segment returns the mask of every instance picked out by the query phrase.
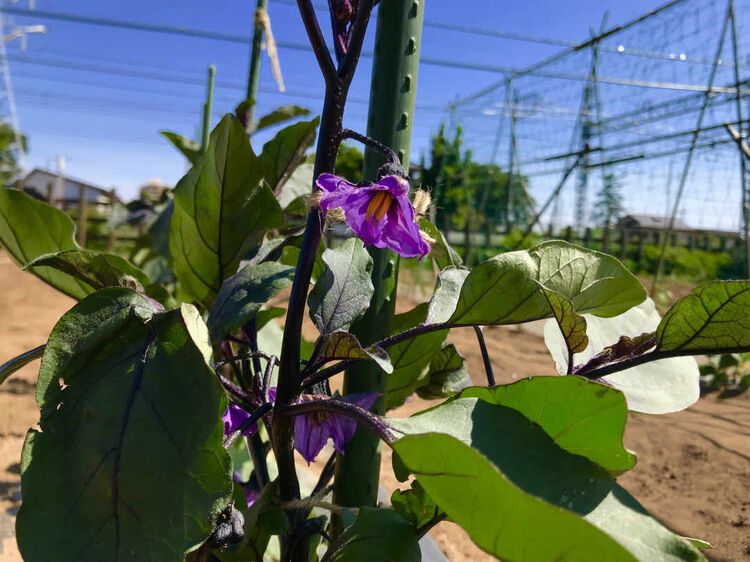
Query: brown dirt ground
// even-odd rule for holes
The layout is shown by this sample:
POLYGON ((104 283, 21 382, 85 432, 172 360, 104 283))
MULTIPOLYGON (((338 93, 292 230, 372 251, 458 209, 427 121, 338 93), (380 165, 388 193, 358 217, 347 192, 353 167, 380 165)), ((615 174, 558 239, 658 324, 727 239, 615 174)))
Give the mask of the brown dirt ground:
MULTIPOLYGON (((721 401, 713 396, 705 397, 687 411, 667 416, 632 415, 625 438, 626 445, 638 454, 639 462, 636 467, 619 481, 638 498, 650 512, 679 534, 707 539, 716 547, 708 555, 715 561, 750 560, 750 395, 721 401)), ((25 431, 39 420, 33 394, 38 361, 15 374, 0 387, 0 562, 20 561, 14 538, 15 514, 20 503, 19 470, 18 461, 25 431)), ((32 276, 21 272, 5 254, 0 253, 0 311, 3 321, 0 325, 0 362, 44 342, 55 321, 74 303, 32 276)), ((539 334, 508 328, 488 328, 486 335, 499 383, 507 383, 525 376, 552 373, 552 364, 539 334)), ((451 523, 442 523, 431 533, 451 561, 492 560, 474 546, 461 529, 451 523)), ((467 359, 470 372, 479 375, 484 371, 470 331, 455 331, 450 337, 467 359)), ((383 485, 390 490, 398 486, 391 470, 388 452, 384 450, 383 485)), ((416 399, 393 413, 396 417, 408 415, 424 407, 426 402, 416 399)), ((481 376, 475 382, 482 384, 481 376)))

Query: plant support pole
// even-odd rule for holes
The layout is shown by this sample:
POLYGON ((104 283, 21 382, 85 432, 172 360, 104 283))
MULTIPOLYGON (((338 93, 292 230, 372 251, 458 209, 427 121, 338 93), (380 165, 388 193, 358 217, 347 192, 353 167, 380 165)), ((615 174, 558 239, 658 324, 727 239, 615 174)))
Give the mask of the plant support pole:
POLYGON ((258 94, 262 43, 264 31, 264 27, 258 15, 260 13, 266 11, 267 5, 267 0, 257 0, 256 10, 253 15, 253 33, 249 66, 246 98, 248 104, 245 116, 245 126, 250 127, 254 120, 255 116, 255 107, 258 94))
POLYGON ((203 115, 201 135, 201 151, 204 152, 207 150, 208 146, 210 131, 212 108, 213 93, 216 68, 214 65, 210 65, 208 69, 208 81, 206 97, 203 107, 203 115))
MULTIPOLYGON (((417 77, 425 0, 388 0, 380 3, 376 31, 367 132, 369 136, 391 148, 397 153, 405 169, 409 168, 409 152, 415 104, 417 77)), ((346 455, 337 457, 334 496, 335 504, 346 506, 374 506, 376 502, 380 469, 380 456, 377 437, 361 427, 347 447, 346 455)), ((397 256, 389 250, 371 248, 374 264, 372 279, 375 290, 368 313, 351 329, 365 346, 389 336, 395 305, 398 267, 397 256)), ((369 392, 385 393, 384 373, 374 364, 356 364, 347 370, 344 381, 344 393, 369 392)), ((373 180, 384 161, 380 153, 368 147, 365 151, 364 180, 373 180)), ((384 397, 380 397, 373 407, 372 412, 383 415, 385 408, 384 397)))

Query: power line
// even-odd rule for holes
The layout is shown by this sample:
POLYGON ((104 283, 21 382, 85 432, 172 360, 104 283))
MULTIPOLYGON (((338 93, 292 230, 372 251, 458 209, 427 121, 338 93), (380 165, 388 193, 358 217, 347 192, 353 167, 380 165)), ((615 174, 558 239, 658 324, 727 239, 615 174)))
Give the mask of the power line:
MULTIPOLYGON (((34 10, 8 6, 0 8, 0 12, 13 15, 26 16, 55 21, 173 35, 226 42, 246 45, 250 40, 249 36, 207 30, 146 23, 58 12, 34 10)), ((527 74, 551 77, 555 76, 537 74, 528 68, 523 68, 463 61, 432 57, 422 57, 419 62, 424 65, 495 74, 527 74)), ((467 27, 454 24, 432 22, 433 27, 457 30, 471 30, 472 33, 492 36, 513 35, 467 27)), ((672 60, 670 54, 652 53, 641 51, 622 51, 615 49, 602 49, 626 56, 641 56, 668 60, 672 60)), ((292 50, 302 52, 311 52, 310 46, 306 43, 276 40, 278 49, 292 50)), ((587 47, 589 42, 578 44, 562 42, 567 48, 563 53, 587 47)), ((690 89, 689 85, 669 84, 666 89, 690 89)), ((586 76, 571 76, 560 74, 561 79, 585 80, 586 76)), ((520 36, 525 40, 539 42, 546 41, 542 38, 533 39, 529 36, 520 36)), ((363 51, 361 57, 372 58, 372 51, 363 51)), ((627 25, 614 28, 606 33, 610 34, 625 28, 627 25)), ((547 40, 551 43, 560 46, 561 41, 547 40)), ((681 2, 685 0, 673 0, 669 5, 681 2)), ((707 61, 691 61, 703 65, 707 61)), ((645 86, 641 83, 632 85, 645 86)))

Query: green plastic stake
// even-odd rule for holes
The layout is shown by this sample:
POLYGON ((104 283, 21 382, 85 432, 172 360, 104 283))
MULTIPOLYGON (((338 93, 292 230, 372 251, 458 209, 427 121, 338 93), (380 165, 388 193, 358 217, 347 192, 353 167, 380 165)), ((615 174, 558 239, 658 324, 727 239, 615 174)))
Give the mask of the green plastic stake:
POLYGON ((203 114, 201 136, 201 151, 204 152, 207 150, 208 146, 210 131, 213 93, 216 68, 214 65, 210 65, 208 69, 208 81, 206 99, 203 105, 203 114))
MULTIPOLYGON (((389 0, 380 3, 376 31, 367 134, 397 152, 405 168, 408 169, 424 9, 424 0, 389 0)), ((367 429, 359 429, 347 448, 346 455, 337 457, 334 493, 334 503, 345 506, 372 506, 376 504, 380 470, 379 440, 367 429)), ((374 261, 372 277, 375 290, 369 311, 352 329, 362 343, 369 344, 390 335, 395 305, 398 273, 398 256, 389 250, 371 248, 370 252, 374 261)), ((344 382, 344 393, 385 392, 384 372, 373 364, 358 364, 346 371, 344 382)), ((366 180, 374 180, 378 170, 384 161, 379 153, 366 148, 363 175, 366 180)), ((384 401, 381 397, 374 406, 373 412, 384 414, 384 401)), ((341 532, 341 523, 334 522, 334 533, 341 532)))
POLYGON ((257 14, 266 12, 267 4, 267 0, 257 0, 256 10, 254 14, 254 21, 248 77, 246 98, 249 102, 246 115, 246 124, 249 128, 254 121, 255 109, 259 85, 259 78, 261 62, 261 50, 264 31, 264 27, 257 14))

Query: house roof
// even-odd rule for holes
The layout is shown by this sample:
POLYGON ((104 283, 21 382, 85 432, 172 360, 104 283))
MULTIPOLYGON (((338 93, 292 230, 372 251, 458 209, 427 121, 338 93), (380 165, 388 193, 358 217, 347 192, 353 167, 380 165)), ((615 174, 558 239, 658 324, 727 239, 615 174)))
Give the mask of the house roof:
MULTIPOLYGON (((68 182, 96 191, 108 197, 111 191, 101 187, 63 174, 63 179, 68 182)), ((33 176, 38 175, 43 175, 48 177, 53 180, 57 178, 58 174, 54 172, 40 168, 35 168, 25 176, 24 183, 33 176)))
MULTIPOLYGON (((634 222, 640 227, 658 230, 667 230, 669 227, 669 218, 662 216, 643 214, 627 214, 621 220, 621 222, 634 222)), ((679 219, 675 218, 673 225, 673 230, 696 230, 679 219)))

